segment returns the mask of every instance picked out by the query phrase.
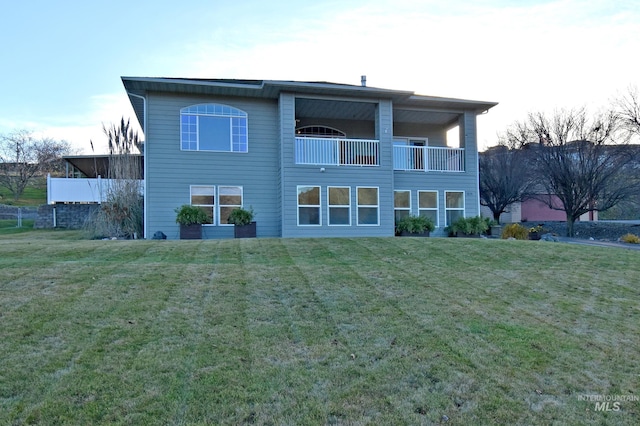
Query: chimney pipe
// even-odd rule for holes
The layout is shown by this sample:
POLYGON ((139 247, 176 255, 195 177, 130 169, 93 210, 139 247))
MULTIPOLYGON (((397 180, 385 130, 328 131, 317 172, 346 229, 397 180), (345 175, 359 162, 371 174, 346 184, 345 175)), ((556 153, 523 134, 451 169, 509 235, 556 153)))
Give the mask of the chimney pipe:
POLYGON ((362 75, 361 78, 361 85, 362 87, 366 87, 366 75, 362 75))

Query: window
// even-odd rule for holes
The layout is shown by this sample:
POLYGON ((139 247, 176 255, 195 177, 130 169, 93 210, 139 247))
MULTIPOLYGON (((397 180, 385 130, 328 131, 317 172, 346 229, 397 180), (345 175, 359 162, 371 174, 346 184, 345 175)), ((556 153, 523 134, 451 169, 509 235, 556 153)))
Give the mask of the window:
POLYGON ((445 191, 445 204, 446 222, 446 226, 451 224, 461 217, 464 217, 464 192, 458 191, 445 191))
POLYGON ((315 137, 338 138, 345 138, 346 134, 339 130, 330 127, 324 126, 305 126, 296 129, 296 136, 311 136, 315 137))
POLYGON ((214 224, 215 214, 215 186, 198 186, 194 185, 190 187, 190 195, 191 205, 196 206, 203 210, 209 218, 208 224, 214 224))
POLYGON ((396 224, 405 217, 409 216, 411 211, 410 195, 411 193, 410 191, 402 190, 395 190, 394 193, 394 206, 395 222, 396 224))
POLYGON ((297 186, 298 210, 298 225, 321 225, 320 198, 320 186, 297 186))
POLYGON ((379 225, 379 208, 378 187, 357 187, 357 225, 379 225))
POLYGON ((350 191, 351 187, 328 187, 328 225, 351 225, 350 191))
POLYGON ((228 225, 228 217, 232 210, 243 206, 243 188, 239 186, 218 186, 217 197, 216 195, 216 186, 200 185, 191 185, 190 190, 191 204, 200 208, 204 211, 210 219, 206 224, 213 225, 228 225))
POLYGON ((231 211, 238 208, 242 208, 243 202, 243 198, 242 187, 234 186, 218 186, 219 206, 219 225, 229 225, 228 219, 231 211))
POLYGON ((419 215, 430 218, 437 227, 438 225, 438 191, 418 191, 418 209, 419 215))
POLYGON ((240 110, 226 105, 216 104, 199 104, 181 109, 181 149, 193 151, 215 151, 238 152, 248 152, 247 114, 240 110))

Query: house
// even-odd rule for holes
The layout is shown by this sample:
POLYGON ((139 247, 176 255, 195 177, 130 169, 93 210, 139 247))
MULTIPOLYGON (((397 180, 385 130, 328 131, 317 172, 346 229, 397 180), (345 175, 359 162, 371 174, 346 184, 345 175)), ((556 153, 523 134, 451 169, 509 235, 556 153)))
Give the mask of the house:
POLYGON ((162 230, 169 238, 177 238, 179 233, 174 210, 182 204, 197 205, 206 211, 211 221, 203 229, 204 238, 233 238, 233 226, 227 223, 229 212, 240 206, 254 210, 258 237, 394 236, 395 218, 410 214, 431 216, 437 224, 436 234, 458 217, 479 215, 476 118, 497 103, 417 95, 413 92, 333 83, 253 80, 154 78, 123 77, 122 81, 145 135, 145 236, 162 230), (459 133, 459 146, 447 145, 447 132, 459 133))

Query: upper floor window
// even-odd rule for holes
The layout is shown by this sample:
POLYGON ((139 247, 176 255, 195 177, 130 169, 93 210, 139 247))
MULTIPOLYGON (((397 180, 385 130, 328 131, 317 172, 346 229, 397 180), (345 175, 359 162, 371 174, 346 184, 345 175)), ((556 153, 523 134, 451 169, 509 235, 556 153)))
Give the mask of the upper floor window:
POLYGON ((330 127, 324 126, 304 126, 296 129, 296 135, 301 137, 306 136, 318 137, 331 138, 345 138, 346 134, 339 130, 330 127))
POLYGON ((248 140, 247 113, 236 108, 220 104, 199 104, 180 109, 181 143, 181 149, 192 151, 215 151, 238 152, 248 152, 248 140))

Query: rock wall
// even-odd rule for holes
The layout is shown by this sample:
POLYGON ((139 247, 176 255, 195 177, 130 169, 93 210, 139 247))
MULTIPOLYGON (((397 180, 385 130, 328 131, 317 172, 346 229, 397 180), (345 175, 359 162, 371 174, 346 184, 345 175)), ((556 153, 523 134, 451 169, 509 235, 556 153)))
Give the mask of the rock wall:
POLYGON ((55 227, 59 228, 74 229, 81 229, 89 216, 96 210, 100 208, 100 204, 56 204, 52 205, 42 205, 38 208, 38 212, 36 220, 33 227, 38 229, 49 228, 54 228, 54 210, 55 212, 55 227))

